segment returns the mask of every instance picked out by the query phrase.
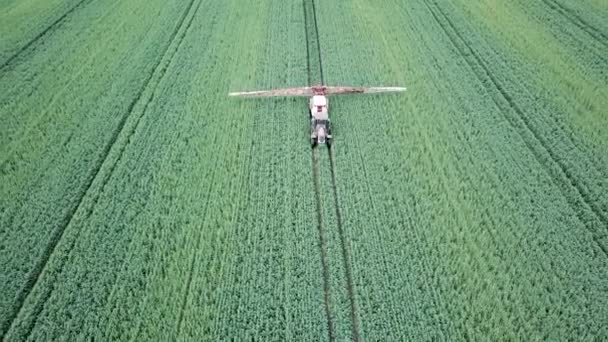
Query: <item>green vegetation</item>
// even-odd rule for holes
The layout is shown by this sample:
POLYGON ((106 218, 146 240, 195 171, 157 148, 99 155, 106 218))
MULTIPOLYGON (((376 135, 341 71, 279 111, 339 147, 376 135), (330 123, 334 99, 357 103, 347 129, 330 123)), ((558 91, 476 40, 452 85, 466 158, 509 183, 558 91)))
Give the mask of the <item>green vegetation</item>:
POLYGON ((495 1, 436 0, 268 1, 249 4, 241 1, 79 0, 0 0, 0 197, 0 334, 6 340, 253 340, 602 340, 608 338, 608 136, 606 110, 608 106, 608 7, 604 1, 495 1), (309 149, 306 99, 243 101, 226 97, 228 91, 299 86, 324 82, 331 85, 408 85, 405 95, 335 97, 331 99, 334 146, 309 149))

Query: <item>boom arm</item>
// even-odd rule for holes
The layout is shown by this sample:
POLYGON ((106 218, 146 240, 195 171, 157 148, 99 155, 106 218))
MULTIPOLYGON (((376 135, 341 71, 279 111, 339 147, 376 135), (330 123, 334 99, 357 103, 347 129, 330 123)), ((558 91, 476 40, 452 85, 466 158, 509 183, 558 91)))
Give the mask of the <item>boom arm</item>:
POLYGON ((314 86, 312 87, 289 88, 281 89, 260 91, 240 92, 235 92, 229 93, 230 96, 251 97, 266 97, 289 96, 299 96, 310 97, 314 95, 321 95, 325 96, 334 95, 359 94, 384 93, 393 92, 402 92, 407 89, 404 87, 355 87, 333 86, 314 86))
POLYGON ((402 92, 407 89, 404 87, 344 87, 340 86, 334 87, 328 86, 324 87, 324 91, 325 95, 334 95, 357 94, 384 93, 393 92, 402 92))
POLYGON ((311 87, 301 87, 299 88, 290 88, 271 90, 261 91, 239 92, 235 92, 229 93, 229 96, 252 97, 266 97, 289 96, 302 96, 309 97, 315 95, 311 87))

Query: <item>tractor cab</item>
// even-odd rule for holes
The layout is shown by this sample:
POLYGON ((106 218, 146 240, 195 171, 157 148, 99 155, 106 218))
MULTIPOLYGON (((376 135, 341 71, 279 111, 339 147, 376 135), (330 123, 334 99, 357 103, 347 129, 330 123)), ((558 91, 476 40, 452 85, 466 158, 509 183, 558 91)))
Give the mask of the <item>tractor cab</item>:
POLYGON ((311 143, 314 147, 317 143, 324 144, 329 144, 331 139, 331 128, 328 109, 328 102, 326 97, 321 95, 315 95, 310 99, 310 103, 311 131, 311 143))
POLYGON ((401 92, 407 90, 403 87, 363 87, 341 86, 328 86, 321 84, 321 85, 291 88, 287 88, 270 90, 239 92, 235 92, 229 93, 230 96, 253 97, 267 97, 286 96, 309 97, 309 113, 311 124, 311 143, 313 146, 317 144, 331 144, 332 139, 331 130, 331 123, 329 117, 328 96, 352 94, 365 94, 395 92, 401 92))
POLYGON ((313 95, 310 100, 310 105, 309 107, 311 118, 322 119, 328 119, 328 102, 327 97, 320 95, 313 95))

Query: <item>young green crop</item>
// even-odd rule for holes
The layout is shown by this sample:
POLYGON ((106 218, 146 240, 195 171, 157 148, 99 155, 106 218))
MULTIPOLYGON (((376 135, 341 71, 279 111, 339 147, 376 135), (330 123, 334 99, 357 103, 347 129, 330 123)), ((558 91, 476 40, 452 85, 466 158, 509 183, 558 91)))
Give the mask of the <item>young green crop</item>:
MULTIPOLYGON (((333 101, 333 120, 337 138, 335 147, 345 231, 349 239, 362 338, 403 340, 436 339, 549 339, 605 336, 605 281, 598 275, 605 272, 604 207, 602 171, 587 162, 596 154, 592 149, 561 147, 571 143, 565 138, 556 113, 541 108, 553 108, 557 101, 580 100, 579 94, 556 88, 557 96, 529 98, 530 94, 559 83, 528 71, 512 59, 521 52, 515 45, 503 50, 500 39, 480 38, 507 29, 500 25, 490 26, 486 14, 463 10, 478 4, 417 1, 412 3, 355 1, 351 4, 322 2, 319 18, 325 76, 327 84, 405 84, 409 91, 402 96, 340 98, 333 101)), ((585 77, 573 72, 564 76, 573 79, 585 77)), ((570 131, 584 138, 585 131, 570 131)))
MULTIPOLYGON (((77 338, 120 339, 191 339, 204 340, 261 338, 265 340, 322 339, 327 335, 323 306, 322 281, 312 185, 310 149, 307 143, 305 102, 294 100, 247 102, 226 97, 234 89, 295 86, 306 83, 305 36, 301 3, 275 1, 262 6, 244 6, 238 1, 219 3, 193 1, 191 6, 180 6, 177 12, 161 12, 161 20, 155 22, 149 39, 169 38, 145 56, 157 61, 133 106, 74 215, 6 335, 8 340, 77 338), (176 27, 164 37, 158 31, 176 27)), ((134 21, 131 12, 113 12, 118 20, 134 21)), ((85 121, 80 121, 91 140, 98 139, 85 121)), ((123 71, 126 78, 139 76, 137 69, 123 71)), ((44 224, 34 225, 42 242, 44 224)), ((147 5, 145 10, 169 9, 147 5)), ((13 233, 14 244, 23 236, 13 233)), ((74 140, 82 143, 80 134, 74 140)))
POLYGON ((0 86, 2 129, 0 153, 1 181, 0 196, 2 236, 0 254, 3 289, 0 296, 0 331, 4 334, 15 319, 52 254, 86 195, 116 135, 156 61, 154 51, 168 43, 170 32, 158 26, 150 13, 159 13, 171 21, 179 16, 180 8, 159 3, 97 1, 80 7, 68 14, 69 18, 40 38, 40 43, 31 46, 2 69, 0 86))
POLYGON ((607 314, 606 157, 599 154, 607 144, 603 115, 605 74, 605 5, 593 0, 568 4, 561 0, 548 0, 536 3, 484 1, 279 1, 246 4, 242 1, 189 0, 182 2, 100 0, 62 2, 0 1, 0 19, 13 23, 0 28, 0 213, 0 333, 7 340, 95 339, 100 340, 513 340, 606 339, 607 314), (279 88, 321 83, 321 72, 327 85, 406 85, 409 91, 400 95, 331 97, 334 142, 330 150, 323 146, 310 150, 306 99, 239 100, 227 97, 229 91, 279 88), (20 21, 27 12, 32 21, 20 21))

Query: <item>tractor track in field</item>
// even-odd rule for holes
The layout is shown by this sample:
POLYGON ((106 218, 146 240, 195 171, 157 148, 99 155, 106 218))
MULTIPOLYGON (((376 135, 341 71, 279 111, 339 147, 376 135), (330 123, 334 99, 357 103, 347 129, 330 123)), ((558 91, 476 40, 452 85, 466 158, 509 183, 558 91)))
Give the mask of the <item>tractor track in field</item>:
POLYGON ((535 158, 547 173, 575 213, 580 221, 592 235, 593 239, 605 255, 608 256, 608 248, 599 241, 594 223, 585 218, 586 212, 590 212, 604 228, 608 228, 608 219, 599 207, 591 200, 591 196, 585 188, 568 169, 559 159, 539 132, 529 121, 523 111, 515 102, 493 74, 479 54, 470 46, 448 17, 434 2, 425 0, 423 1, 434 19, 468 65, 478 79, 490 94, 495 93, 507 104, 508 109, 493 96, 490 97, 504 117, 522 139, 527 148, 532 152, 535 158), (508 115, 508 111, 514 111, 516 116, 508 115), (493 87, 485 85, 488 79, 493 87), (574 192, 575 196, 571 196, 568 192, 574 192), (484 75, 478 69, 483 69, 484 75), (439 19, 440 15, 445 22, 439 19), (543 154, 549 157, 548 161, 543 154), (466 46, 466 51, 462 46, 466 46), (563 187, 568 187, 569 191, 563 187), (460 45, 457 40, 461 41, 460 45))
MULTIPOLYGON (((328 146, 333 194, 339 240, 346 281, 346 288, 350 305, 351 332, 353 341, 360 341, 357 310, 351 264, 344 231, 338 192, 335 160, 333 150, 328 146)), ((316 7, 314 0, 303 0, 305 28, 306 32, 306 45, 308 80, 309 86, 315 85, 318 80, 321 85, 325 85, 316 7), (312 58, 316 59, 314 63, 310 62, 312 58), (319 79, 314 79, 315 74, 319 79)), ((315 186, 315 195, 321 254, 323 266, 325 304, 330 342, 335 339, 330 303, 329 272, 328 266, 327 245, 323 223, 320 193, 319 166, 317 153, 319 149, 312 147, 313 175, 315 186)))
MULTIPOLYGON (((90 206, 86 209, 85 220, 91 215, 98 201, 116 166, 121 159, 132 136, 136 130, 149 104, 154 99, 154 94, 165 75, 168 67, 177 53, 192 23, 196 13, 200 7, 201 0, 192 12, 195 0, 191 0, 171 35, 163 52, 144 82, 142 87, 133 100, 119 122, 110 139, 104 147, 88 180, 81 189, 77 196, 76 205, 71 208, 60 223, 59 228, 54 231, 41 257, 30 274, 23 289, 17 296, 17 305, 9 315, 8 324, 2 326, 0 332, 3 336, 13 325, 14 321, 21 311, 26 300, 40 278, 43 271, 55 250, 66 229, 71 223, 83 204, 84 200, 91 191, 94 181, 102 176, 101 184, 90 206), (145 103, 140 115, 127 135, 124 146, 119 149, 118 158, 111 164, 109 172, 102 174, 101 169, 107 161, 112 149, 125 130, 128 119, 132 114, 136 106, 143 99, 145 103), (148 98, 144 99, 144 93, 151 85, 152 93, 148 98), (186 22, 189 13, 193 13, 190 19, 186 22), (172 52, 170 49, 172 45, 176 45, 172 52), (156 82, 152 82, 156 75, 156 82), (180 36, 179 31, 184 31, 180 36)), ((39 315, 52 289, 49 289, 43 300, 36 304, 35 316, 39 315)), ((28 328, 28 337, 35 323, 33 319, 28 328)), ((77 240, 78 234, 67 250, 72 250, 77 240)))
POLYGON ((316 12, 315 0, 310 0, 310 2, 312 6, 313 20, 314 26, 314 33, 316 38, 317 46, 318 62, 319 72, 320 82, 323 86, 324 84, 323 66, 321 54, 320 38, 319 34, 317 17, 316 12))
POLYGON ((327 249, 327 241, 323 223, 320 193, 319 164, 317 154, 317 150, 313 148, 311 153, 312 159, 313 177, 317 222, 317 226, 319 238, 319 245, 321 256, 323 279, 324 301, 324 305, 328 329, 328 335, 329 341, 335 341, 334 325, 331 313, 330 285, 327 249))
POLYGON ((338 232, 341 250, 345 271, 347 291, 350 304, 350 312, 352 327, 352 336, 354 341, 360 341, 358 318, 357 320, 357 305, 355 299, 355 295, 354 284, 352 274, 351 260, 344 231, 342 217, 340 207, 340 202, 338 193, 336 169, 335 158, 332 147, 327 148, 329 156, 332 182, 332 186, 336 216, 338 232))
MULTIPOLYGON (((321 201, 320 194, 320 190, 319 162, 316 148, 312 148, 311 152, 312 164, 314 195, 318 235, 319 237, 319 246, 321 257, 323 284, 324 308, 326 317, 329 341, 335 341, 335 336, 333 318, 331 312, 331 298, 330 279, 327 250, 327 239, 323 223, 321 201)), ((310 20, 308 13, 308 0, 303 0, 303 11, 305 26, 306 54, 307 72, 308 86, 313 85, 312 67, 311 58, 311 48, 309 24, 310 20)))
POLYGON ((2 72, 9 66, 23 53, 42 38, 56 30, 66 19, 71 14, 76 10, 85 4, 85 2, 91 2, 94 0, 79 0, 76 4, 63 14, 37 35, 20 48, 3 63, 0 66, 0 72, 2 72))
POLYGON ((304 21, 305 31, 306 54, 307 74, 307 82, 309 86, 312 84, 311 73, 310 52, 310 48, 309 46, 310 44, 309 40, 308 27, 308 23, 309 19, 308 18, 307 11, 306 0, 302 0, 303 8, 304 21))
POLYGON ((557 1, 553 0, 542 0, 547 6, 559 14, 563 17, 579 28, 584 31, 598 42, 605 47, 608 47, 608 36, 584 20, 577 14, 573 11, 565 7, 557 1))

